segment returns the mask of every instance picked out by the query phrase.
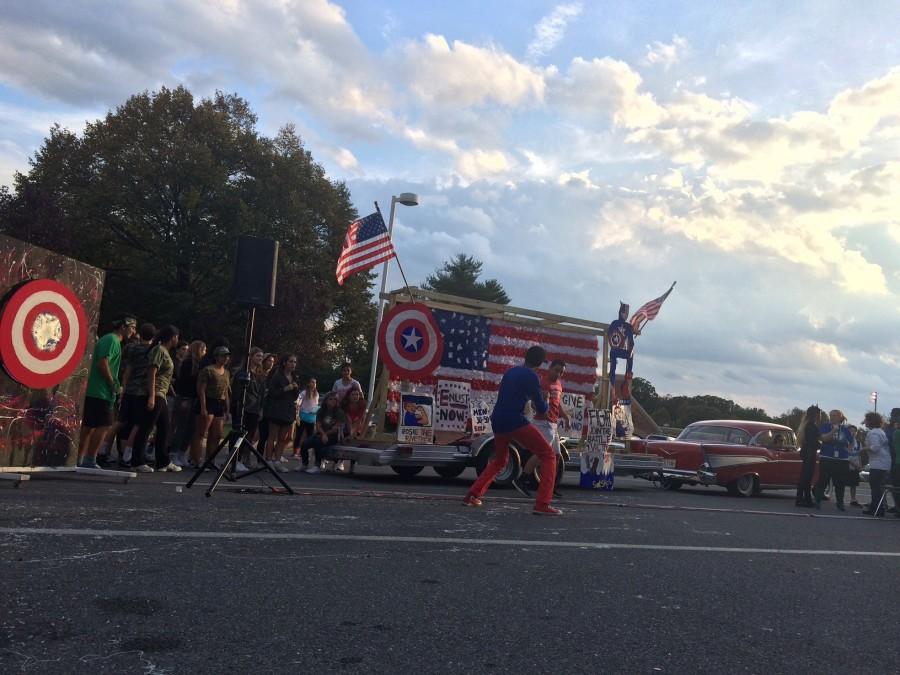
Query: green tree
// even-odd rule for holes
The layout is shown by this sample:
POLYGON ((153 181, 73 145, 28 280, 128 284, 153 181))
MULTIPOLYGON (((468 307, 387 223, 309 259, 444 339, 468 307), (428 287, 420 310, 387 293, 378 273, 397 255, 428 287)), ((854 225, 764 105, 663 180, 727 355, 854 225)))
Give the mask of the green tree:
POLYGON ((423 285, 425 289, 458 296, 501 304, 509 304, 510 300, 499 281, 495 279, 479 280, 483 266, 482 262, 473 257, 460 253, 437 269, 434 274, 428 276, 423 285))
POLYGON ((633 398, 637 400, 645 409, 650 410, 655 408, 659 399, 659 396, 654 386, 647 380, 641 377, 635 377, 632 382, 631 387, 631 391, 633 398))
POLYGON ((241 345, 247 313, 232 302, 232 277, 237 236, 248 233, 281 242, 275 310, 259 310, 255 342, 270 351, 299 353, 302 372, 329 376, 340 361, 354 358, 360 376, 368 367, 368 349, 374 327, 371 274, 359 274, 338 287, 333 270, 349 222, 356 217, 346 185, 330 181, 289 125, 271 139, 257 133, 255 115, 240 96, 220 93, 197 102, 188 90, 181 87, 134 95, 103 119, 88 124, 81 136, 55 126, 32 160, 28 174, 16 174, 13 194, 0 195, 0 231, 101 267, 107 272, 101 315, 102 324, 127 311, 158 324, 171 322, 179 326, 186 338, 208 339, 220 334, 241 345))

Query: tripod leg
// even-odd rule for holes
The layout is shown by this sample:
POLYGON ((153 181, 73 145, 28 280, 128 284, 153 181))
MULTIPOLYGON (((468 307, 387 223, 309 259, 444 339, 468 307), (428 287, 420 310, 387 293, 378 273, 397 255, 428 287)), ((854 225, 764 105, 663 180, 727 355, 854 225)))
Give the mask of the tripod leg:
POLYGON ((197 469, 195 473, 186 485, 189 489, 203 473, 208 466, 211 466, 215 468, 214 460, 222 449, 229 443, 230 435, 221 440, 216 449, 210 457, 197 469))
MULTIPOLYGON (((206 496, 210 497, 221 481, 223 476, 230 481, 234 481, 233 476, 227 474, 233 465, 240 450, 241 445, 246 438, 246 434, 232 431, 225 441, 229 444, 230 452, 229 456, 224 463, 215 478, 206 492, 206 496)), ((217 449, 216 454, 221 450, 221 446, 217 449)))
POLYGON ((250 445, 250 449, 262 466, 273 475, 289 494, 294 494, 293 489, 285 482, 281 476, 263 456, 257 449, 250 445))

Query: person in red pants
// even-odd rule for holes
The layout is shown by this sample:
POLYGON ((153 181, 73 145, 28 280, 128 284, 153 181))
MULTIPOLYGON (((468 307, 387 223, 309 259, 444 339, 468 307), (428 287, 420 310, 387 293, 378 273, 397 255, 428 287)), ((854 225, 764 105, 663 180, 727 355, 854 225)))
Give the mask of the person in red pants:
POLYGON ((539 458, 542 476, 533 511, 535 515, 562 515, 562 511, 550 505, 556 473, 556 458, 553 450, 540 431, 528 421, 524 414, 525 405, 529 400, 538 415, 546 414, 548 406, 542 397, 539 378, 535 372, 545 360, 545 350, 539 346, 532 346, 526 352, 524 365, 513 367, 504 374, 499 387, 498 397, 491 416, 495 448, 494 456, 467 494, 463 501, 464 506, 482 506, 482 497, 495 477, 508 462, 509 444, 513 440, 539 458))

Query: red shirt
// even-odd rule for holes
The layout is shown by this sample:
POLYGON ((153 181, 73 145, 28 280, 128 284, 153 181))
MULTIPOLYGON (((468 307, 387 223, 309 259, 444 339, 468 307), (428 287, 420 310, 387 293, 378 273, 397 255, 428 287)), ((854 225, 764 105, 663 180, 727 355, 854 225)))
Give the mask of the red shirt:
POLYGON ((561 399, 563 391, 561 380, 559 378, 554 382, 550 382, 548 377, 545 374, 542 378, 542 389, 548 392, 548 410, 545 416, 546 420, 552 423, 558 423, 561 409, 561 399))

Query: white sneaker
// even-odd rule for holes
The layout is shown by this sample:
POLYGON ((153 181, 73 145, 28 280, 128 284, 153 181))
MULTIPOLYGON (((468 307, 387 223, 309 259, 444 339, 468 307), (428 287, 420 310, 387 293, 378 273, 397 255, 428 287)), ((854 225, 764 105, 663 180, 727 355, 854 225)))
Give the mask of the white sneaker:
POLYGON ((163 472, 171 472, 175 473, 183 471, 181 467, 172 462, 169 463, 169 464, 157 470, 163 472))
POLYGON ((235 470, 239 472, 245 472, 249 470, 242 462, 238 461, 235 465, 235 470))
POLYGON ((340 460, 342 461, 337 462, 334 467, 334 470, 338 472, 344 472, 345 470, 345 464, 344 460, 340 460))
POLYGON ((279 457, 278 461, 281 463, 287 463, 290 461, 282 455, 282 456, 279 457))
POLYGON ((319 467, 315 465, 311 466, 311 467, 304 469, 304 472, 308 474, 319 474, 321 471, 319 467))
POLYGON ((133 471, 139 473, 154 473, 154 469, 146 464, 131 468, 133 471))

